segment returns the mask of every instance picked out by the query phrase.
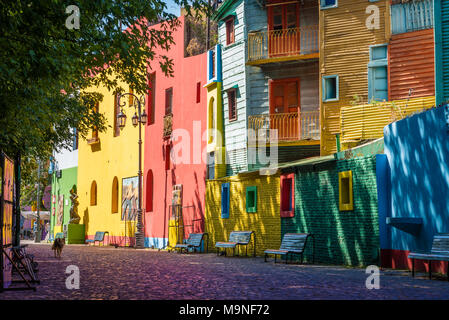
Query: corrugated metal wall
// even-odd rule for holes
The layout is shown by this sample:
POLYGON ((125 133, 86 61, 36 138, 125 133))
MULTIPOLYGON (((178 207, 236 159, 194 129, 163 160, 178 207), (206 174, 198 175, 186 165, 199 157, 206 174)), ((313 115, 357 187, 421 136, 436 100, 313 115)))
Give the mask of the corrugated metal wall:
POLYGON ((369 139, 375 139, 383 137, 383 128, 390 123, 401 119, 410 114, 430 108, 435 105, 435 96, 430 97, 420 98, 406 100, 402 100, 382 103, 352 106, 346 106, 341 109, 341 143, 344 144, 356 142, 369 139))
POLYGON ((326 155, 336 152, 336 134, 340 132, 340 107, 350 105, 356 94, 366 102, 368 99, 368 78, 369 46, 377 44, 386 44, 389 38, 390 30, 390 19, 388 1, 383 0, 373 3, 379 8, 380 20, 379 28, 368 29, 366 25, 370 14, 365 12, 371 3, 367 1, 353 0, 338 0, 338 7, 320 11, 320 66, 321 76, 339 74, 339 102, 321 102, 321 122, 322 126, 321 139, 321 154, 326 155))
POLYGON ((434 38, 433 29, 428 29, 419 31, 393 35, 390 42, 389 55, 389 100, 408 99, 409 89, 413 89, 412 97, 435 96, 434 38))
POLYGON ((436 86, 437 104, 440 104, 449 100, 449 1, 445 0, 434 0, 435 26, 436 54, 436 86))

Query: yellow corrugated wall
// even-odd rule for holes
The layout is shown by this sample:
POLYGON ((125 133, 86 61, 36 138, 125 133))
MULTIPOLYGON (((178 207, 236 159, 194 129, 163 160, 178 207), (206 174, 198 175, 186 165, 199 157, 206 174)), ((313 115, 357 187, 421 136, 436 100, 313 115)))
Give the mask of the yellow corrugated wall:
MULTIPOLYGON (((205 231, 210 235, 209 248, 215 251, 215 243, 218 241, 228 241, 230 232, 235 230, 242 231, 251 230, 256 232, 256 254, 260 256, 267 249, 279 249, 281 241, 280 195, 280 178, 278 174, 269 176, 262 176, 257 173, 253 173, 245 176, 236 176, 215 180, 208 180, 206 183, 206 200, 205 231), (221 219, 221 185, 226 182, 230 182, 230 211, 229 218, 225 219, 221 219), (257 213, 246 213, 246 186, 257 186, 257 213)), ((253 244, 251 242, 248 248, 248 255, 253 253, 253 244)), ((239 252, 244 254, 244 250, 239 252)))
MULTIPOLYGON (((338 8, 332 8, 320 11, 320 70, 321 76, 334 75, 339 74, 339 101, 333 102, 321 102, 321 155, 327 155, 336 152, 336 134, 340 132, 340 107, 350 105, 355 95, 367 101, 368 97, 368 78, 369 46, 377 44, 386 44, 390 35, 389 19, 389 6, 387 1, 370 2, 366 0, 338 0, 338 8), (369 30, 366 26, 366 21, 371 15, 365 11, 370 4, 379 7, 379 29, 369 30)), ((322 96, 322 84, 320 80, 320 100, 322 96)))
POLYGON ((406 100, 399 100, 391 102, 382 102, 374 104, 370 104, 341 107, 341 143, 346 144, 368 139, 375 139, 383 137, 383 128, 390 123, 401 119, 407 115, 427 109, 435 106, 435 97, 425 97, 406 100))

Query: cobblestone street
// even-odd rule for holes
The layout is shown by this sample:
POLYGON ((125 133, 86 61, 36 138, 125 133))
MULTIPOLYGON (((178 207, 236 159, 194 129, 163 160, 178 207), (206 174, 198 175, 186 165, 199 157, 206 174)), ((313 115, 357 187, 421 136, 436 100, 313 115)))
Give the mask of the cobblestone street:
POLYGON ((82 245, 66 245, 61 259, 54 259, 50 244, 31 244, 27 249, 39 264, 39 276, 41 283, 36 291, 7 291, 0 294, 0 300, 7 299, 160 299, 168 300, 175 299, 262 299, 266 300, 277 299, 449 299, 449 283, 444 280, 428 280, 423 273, 417 278, 413 279, 408 272, 385 270, 381 272, 380 290, 369 290, 364 286, 367 276, 364 269, 359 269, 318 265, 292 265, 264 263, 263 258, 246 258, 218 257, 214 254, 180 254, 154 250, 141 250, 107 247, 89 247, 82 245), (77 265, 80 271, 80 290, 69 290, 65 288, 66 267, 70 265, 77 265))

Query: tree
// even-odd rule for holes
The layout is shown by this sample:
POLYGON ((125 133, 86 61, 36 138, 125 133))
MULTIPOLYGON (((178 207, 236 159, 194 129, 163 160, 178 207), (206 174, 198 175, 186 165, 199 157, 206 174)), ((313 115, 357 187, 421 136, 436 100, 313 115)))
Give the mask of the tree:
MULTIPOLYGON (((124 82, 133 87, 134 92, 140 95, 148 91, 147 82, 149 70, 158 67, 168 76, 173 75, 172 62, 166 55, 156 56, 156 48, 169 50, 173 42, 172 31, 180 24, 175 16, 167 12, 167 5, 162 0, 131 0, 127 1, 111 0, 77 0, 75 8, 72 1, 54 0, 50 1, 0 0, 0 148, 11 155, 19 154, 47 159, 53 150, 68 146, 72 138, 71 128, 76 128, 80 137, 85 137, 94 125, 100 132, 106 128, 104 118, 92 110, 103 97, 97 92, 85 93, 86 88, 104 86, 111 90, 124 91, 117 83, 124 82), (160 28, 151 27, 156 21, 160 23, 160 28), (74 23, 79 17, 79 27, 74 23)), ((190 12, 211 11, 203 0, 173 0, 190 12)))

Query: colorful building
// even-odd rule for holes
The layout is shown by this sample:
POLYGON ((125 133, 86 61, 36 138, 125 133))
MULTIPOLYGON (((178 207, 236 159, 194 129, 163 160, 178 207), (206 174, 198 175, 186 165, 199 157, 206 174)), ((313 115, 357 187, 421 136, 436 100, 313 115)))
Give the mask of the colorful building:
MULTIPOLYGON (((269 175, 261 175, 257 169, 256 171, 242 173, 235 176, 212 180, 208 180, 206 184, 206 198, 205 231, 210 235, 210 243, 214 244, 219 241, 228 241, 230 233, 235 230, 240 231, 254 231, 255 242, 256 246, 256 255, 263 255, 264 250, 271 248, 279 248, 281 239, 281 219, 279 214, 280 192, 279 194, 280 182, 279 174, 269 175)), ((254 239, 248 244, 248 252, 252 253, 254 249, 254 239)))
POLYGON ((319 56, 318 37, 318 5, 313 1, 305 1, 296 3, 277 1, 269 1, 264 5, 257 1, 227 0, 219 7, 213 18, 218 22, 218 41, 221 47, 223 90, 222 88, 224 123, 224 145, 226 150, 227 168, 226 176, 231 176, 237 173, 308 157, 319 155, 319 84, 318 61, 319 56), (263 156, 269 157, 268 162, 263 156))
POLYGON ((206 112, 207 90, 203 88, 207 82, 206 72, 207 68, 207 62, 206 53, 186 57, 184 53, 184 46, 186 34, 186 16, 179 17, 181 24, 173 33, 174 43, 169 52, 161 52, 173 60, 174 77, 166 77, 161 71, 157 70, 151 72, 149 97, 147 107, 149 120, 145 128, 144 182, 144 196, 145 246, 159 248, 171 247, 180 242, 191 233, 203 232, 204 228, 206 157, 206 136, 207 131, 206 112))
POLYGON ((449 22, 449 7, 446 0, 434 0, 435 43, 436 47, 435 46, 436 84, 436 104, 438 105, 449 101, 449 65, 448 63, 449 59, 446 54, 449 43, 449 33, 447 29, 447 26, 449 22))
POLYGON ((403 3, 402 1, 376 1, 371 3, 353 0, 321 1, 320 24, 320 35, 321 107, 321 154, 324 155, 355 146, 367 140, 381 138, 383 126, 416 111, 429 108, 435 105, 433 51, 434 53, 433 26, 433 12, 432 1, 426 0, 403 3))
POLYGON ((75 130, 71 149, 64 149, 59 152, 54 152, 50 166, 49 172, 51 175, 51 197, 50 220, 50 234, 54 236, 54 234, 66 231, 70 218, 70 210, 71 206, 70 191, 73 187, 77 188, 78 158, 78 138, 75 130))
MULTIPOLYGON (((137 180, 139 160, 138 144, 139 130, 132 125, 130 120, 135 111, 127 105, 123 110, 128 117, 128 121, 123 129, 118 128, 117 116, 119 109, 117 102, 117 95, 103 87, 94 89, 104 95, 103 99, 97 106, 96 111, 104 115, 107 127, 106 132, 99 132, 93 128, 90 136, 85 139, 80 139, 78 153, 78 196, 79 202, 78 213, 81 218, 80 224, 84 224, 86 237, 92 239, 97 231, 108 231, 104 242, 122 246, 134 243, 134 235, 136 227, 137 203, 137 180)), ((129 88, 126 84, 120 83, 125 88, 129 88)), ((127 95, 122 99, 128 99, 127 95)), ((142 141, 145 143, 145 136, 142 141)))
MULTIPOLYGON (((369 148, 365 146, 365 150, 353 150, 353 154, 357 154, 361 156, 340 157, 336 154, 331 156, 319 157, 300 161, 282 168, 280 191, 281 195, 280 210, 282 235, 289 233, 309 233, 314 235, 314 261, 320 263, 356 266, 377 265, 380 259, 379 221, 377 203, 376 157, 369 148)), ((312 261, 313 243, 310 243, 305 252, 305 261, 312 261)))

